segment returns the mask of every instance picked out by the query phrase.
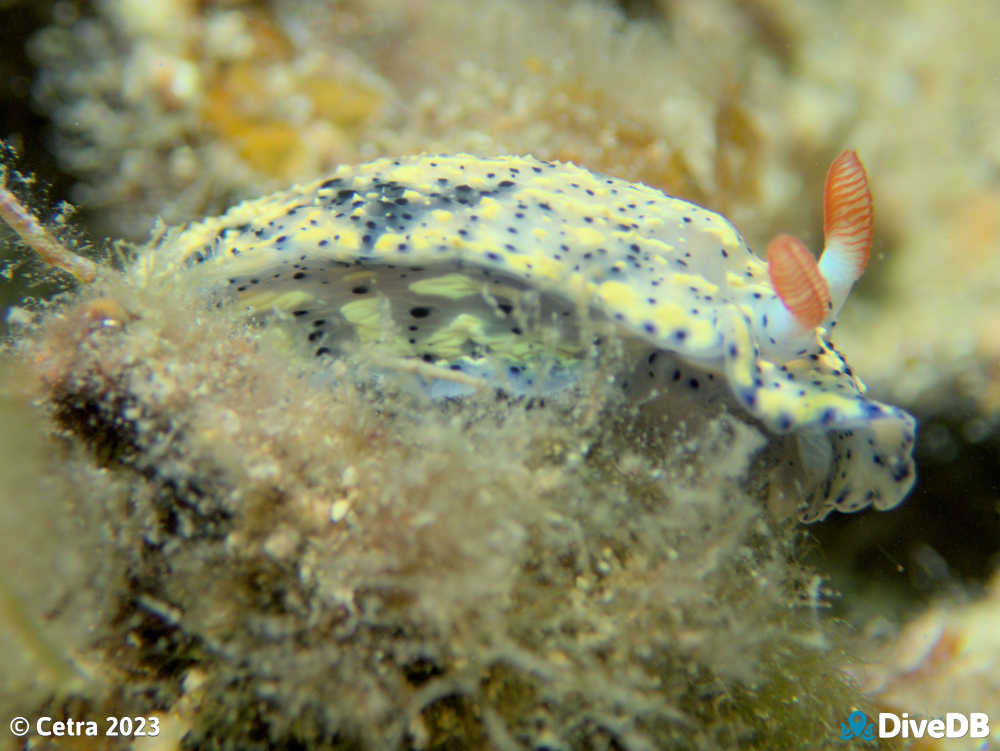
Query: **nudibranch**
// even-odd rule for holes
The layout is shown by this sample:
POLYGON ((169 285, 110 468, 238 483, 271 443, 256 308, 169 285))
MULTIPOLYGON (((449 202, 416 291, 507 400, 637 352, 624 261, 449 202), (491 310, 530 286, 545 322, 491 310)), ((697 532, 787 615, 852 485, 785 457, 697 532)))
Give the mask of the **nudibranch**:
POLYGON ((639 400, 654 390, 688 390, 692 400, 720 397, 774 434, 796 436, 810 462, 823 464, 825 478, 806 500, 801 518, 811 523, 833 510, 888 509, 901 502, 912 486, 915 420, 901 409, 875 401, 826 336, 867 261, 872 239, 872 203, 865 171, 855 152, 845 151, 829 167, 824 195, 824 248, 818 262, 799 240, 784 234, 770 243, 766 261, 753 254, 732 224, 721 215, 649 187, 598 174, 574 165, 525 157, 415 156, 341 167, 330 177, 235 206, 223 215, 169 231, 128 270, 133 282, 145 286, 169 275, 186 274, 215 299, 231 299, 258 317, 290 320, 315 357, 334 356, 348 340, 381 341, 399 355, 466 378, 460 382, 432 378, 430 392, 444 396, 459 394, 469 380, 484 380, 515 394, 567 386, 592 349, 580 343, 590 321, 615 329, 637 366, 622 383, 639 400))

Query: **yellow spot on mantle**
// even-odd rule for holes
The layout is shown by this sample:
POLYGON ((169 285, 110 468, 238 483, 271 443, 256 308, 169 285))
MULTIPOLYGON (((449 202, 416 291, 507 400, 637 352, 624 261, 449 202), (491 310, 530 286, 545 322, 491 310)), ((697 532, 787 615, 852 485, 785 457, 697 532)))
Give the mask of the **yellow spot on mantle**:
POLYGON ((605 235, 591 227, 582 227, 575 230, 574 233, 578 242, 586 246, 599 246, 605 239, 605 235))
POLYGON ((397 233, 385 233, 380 237, 373 247, 376 252, 383 253, 393 250, 400 244, 405 241, 405 237, 397 233))
POLYGON ((630 311, 632 318, 636 317, 636 309, 639 304, 639 296, 631 286, 618 281, 608 281, 598 285, 597 295, 607 305, 619 311, 630 311))

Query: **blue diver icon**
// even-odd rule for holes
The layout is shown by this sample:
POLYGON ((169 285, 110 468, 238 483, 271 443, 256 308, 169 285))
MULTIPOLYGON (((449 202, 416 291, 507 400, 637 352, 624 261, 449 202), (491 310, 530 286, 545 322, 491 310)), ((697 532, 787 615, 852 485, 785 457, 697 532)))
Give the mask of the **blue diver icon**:
POLYGON ((847 740, 853 738, 859 738, 868 741, 875 741, 875 724, 869 722, 865 714, 859 710, 856 710, 850 714, 846 723, 841 723, 841 729, 840 740, 847 740))

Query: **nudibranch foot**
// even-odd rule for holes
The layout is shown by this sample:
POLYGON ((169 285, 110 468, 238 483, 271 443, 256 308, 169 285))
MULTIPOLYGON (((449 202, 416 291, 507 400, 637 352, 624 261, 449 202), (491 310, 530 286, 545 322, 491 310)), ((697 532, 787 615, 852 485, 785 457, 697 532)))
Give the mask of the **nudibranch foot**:
POLYGON ((871 409, 881 411, 883 415, 853 427, 828 433, 834 453, 826 479, 808 496, 806 508, 800 516, 804 522, 822 521, 832 510, 848 513, 872 506, 880 510, 894 507, 910 490, 915 480, 915 468, 911 456, 915 435, 915 420, 904 411, 871 401, 871 409))

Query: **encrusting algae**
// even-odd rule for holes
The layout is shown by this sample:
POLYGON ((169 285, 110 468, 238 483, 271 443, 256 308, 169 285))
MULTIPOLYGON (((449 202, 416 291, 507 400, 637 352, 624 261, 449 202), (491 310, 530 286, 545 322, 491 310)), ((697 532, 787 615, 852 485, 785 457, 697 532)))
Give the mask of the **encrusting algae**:
MULTIPOLYGON (((859 434, 869 447, 895 446, 893 472, 908 464, 912 418, 870 400, 817 325, 831 322, 861 267, 854 208, 842 223, 836 164, 828 191, 827 249, 819 264, 787 237, 764 265, 722 216, 650 189, 565 165, 511 157, 488 160, 461 156, 381 161, 342 170, 326 181, 240 205, 224 216, 161 234, 118 273, 106 266, 56 310, 15 315, 21 389, 59 429, 69 468, 107 486, 88 499, 99 518, 70 548, 105 539, 113 571, 77 586, 105 594, 96 638, 77 633, 64 643, 88 683, 61 696, 9 682, 10 706, 26 715, 54 702, 86 714, 154 714, 185 748, 790 748, 836 742, 831 729, 859 699, 838 670, 813 615, 821 599, 809 573, 795 565, 795 527, 782 519, 813 491, 807 518, 821 517, 838 504, 828 488, 845 486, 885 507, 899 502, 913 476, 888 482, 836 455, 859 434), (787 384, 804 378, 805 396, 787 384)), ((89 268, 65 249, 55 263, 89 280, 89 268)), ((12 224, 33 245, 29 212, 12 224)), ((69 501, 38 494, 41 514, 69 501)), ((859 162, 849 153, 837 162, 863 177, 859 162)), ((66 613, 33 614, 64 629, 66 613)), ((57 549, 21 553, 43 559, 57 549)))

